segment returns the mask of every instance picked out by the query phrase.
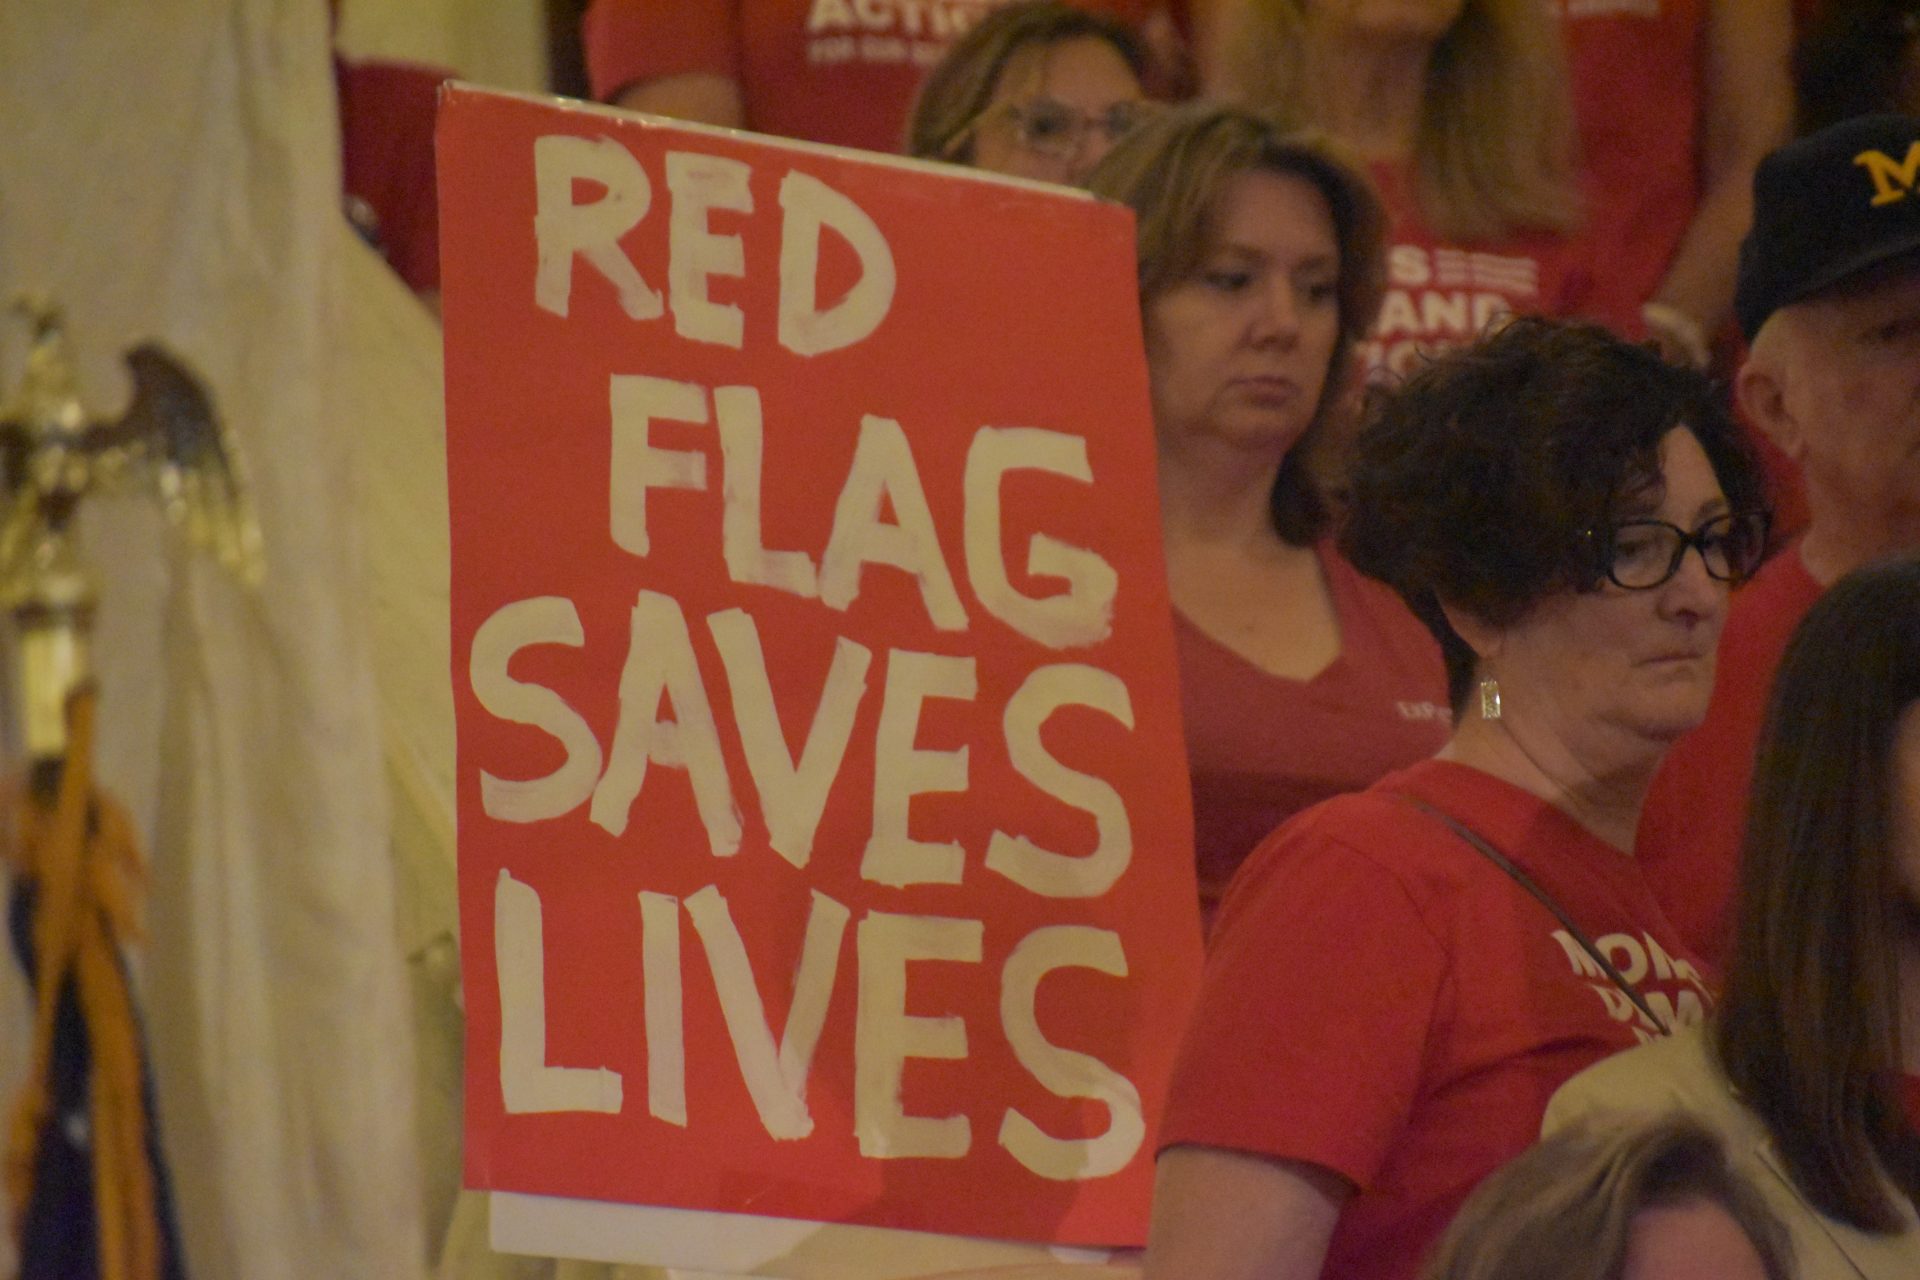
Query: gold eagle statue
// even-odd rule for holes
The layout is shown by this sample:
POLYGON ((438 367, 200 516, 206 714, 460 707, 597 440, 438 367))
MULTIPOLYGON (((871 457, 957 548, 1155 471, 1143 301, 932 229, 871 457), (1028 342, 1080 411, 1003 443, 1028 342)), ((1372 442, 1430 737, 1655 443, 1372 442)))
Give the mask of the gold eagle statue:
POLYGON ((0 408, 0 605, 20 627, 19 669, 26 748, 33 759, 57 758, 64 749, 66 697, 91 674, 88 646, 98 581, 77 547, 76 515, 89 496, 144 491, 156 495, 170 523, 244 582, 257 585, 263 570, 261 535, 242 481, 233 442, 218 417, 203 383, 182 360, 154 342, 142 343, 125 353, 135 390, 127 409, 116 417, 91 416, 83 406, 60 309, 45 297, 30 296, 15 303, 32 330, 21 382, 0 408))

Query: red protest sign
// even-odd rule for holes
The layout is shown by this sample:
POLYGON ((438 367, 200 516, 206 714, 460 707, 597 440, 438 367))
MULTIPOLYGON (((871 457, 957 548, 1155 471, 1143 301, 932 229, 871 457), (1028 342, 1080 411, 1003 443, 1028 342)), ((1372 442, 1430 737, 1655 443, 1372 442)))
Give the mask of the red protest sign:
POLYGON ((1065 193, 538 100, 452 88, 439 122, 463 967, 467 1014, 467 1182, 499 1191, 1105 1246, 1142 1239, 1152 1156, 1148 1137, 1198 963, 1190 832, 1127 214, 1065 193))

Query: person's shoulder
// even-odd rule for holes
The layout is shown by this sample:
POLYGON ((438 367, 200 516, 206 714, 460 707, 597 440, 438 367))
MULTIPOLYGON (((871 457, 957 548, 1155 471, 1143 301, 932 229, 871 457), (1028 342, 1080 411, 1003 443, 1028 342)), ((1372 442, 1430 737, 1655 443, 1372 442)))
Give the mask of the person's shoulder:
POLYGON ((1303 880, 1328 881, 1351 880, 1386 887, 1402 870, 1400 854, 1425 817, 1393 785, 1414 769, 1392 773, 1365 790, 1337 795, 1316 803, 1286 820, 1253 849, 1235 877, 1229 897, 1251 897, 1279 884, 1303 880))
POLYGON ((1331 797, 1295 815, 1267 837, 1249 857, 1238 879, 1254 884, 1273 878, 1306 874, 1342 876, 1374 881, 1385 887, 1394 883, 1423 901, 1435 890, 1434 879, 1453 882, 1463 868, 1478 871, 1478 859, 1459 857, 1450 832, 1432 810, 1456 808, 1452 795, 1456 784, 1478 781, 1466 767, 1437 760, 1426 760, 1385 775, 1366 789, 1331 797))
POLYGON ((1250 974, 1263 984, 1279 971, 1298 977, 1333 966, 1342 976, 1327 980, 1349 984, 1391 949, 1390 969, 1402 975, 1442 965, 1456 938, 1459 913, 1446 910, 1447 888, 1415 850, 1422 824, 1432 820, 1401 798, 1376 788, 1329 798, 1288 820, 1256 847, 1231 880, 1209 935, 1209 969, 1250 974), (1395 938, 1395 945, 1362 961, 1349 953, 1355 939, 1395 938))
POLYGON ((1364 789, 1333 796, 1302 811, 1276 831, 1270 840, 1286 837, 1302 842, 1335 844, 1367 852, 1379 834, 1419 830, 1425 818, 1416 799, 1435 762, 1425 761, 1388 773, 1364 789))
POLYGON ((1380 831, 1394 828, 1402 810, 1412 811, 1402 798, 1376 788, 1337 795, 1321 801, 1295 814, 1263 839, 1247 859, 1240 878, 1251 880, 1266 877, 1289 865, 1299 865, 1302 859, 1328 857, 1338 860, 1353 858, 1371 861, 1380 831))
POLYGON ((1699 1114, 1711 1114, 1732 1098, 1713 1058, 1710 1039, 1703 1026, 1691 1026, 1606 1058, 1576 1074, 1556 1091, 1546 1112, 1541 1131, 1548 1134, 1569 1125, 1613 1113, 1639 1113, 1683 1109, 1699 1114))

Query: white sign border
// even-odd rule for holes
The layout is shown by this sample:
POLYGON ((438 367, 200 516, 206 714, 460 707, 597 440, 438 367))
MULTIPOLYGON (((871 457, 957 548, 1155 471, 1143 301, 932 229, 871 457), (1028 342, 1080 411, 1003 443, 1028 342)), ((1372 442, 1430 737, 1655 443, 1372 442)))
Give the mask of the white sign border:
POLYGON ((1091 1265, 1128 1261, 1137 1251, 1038 1245, 898 1229, 493 1191, 489 1196, 491 1246, 498 1252, 619 1263, 641 1263, 724 1276, 776 1276, 791 1280, 904 1280, 962 1270, 1052 1263, 1091 1265))

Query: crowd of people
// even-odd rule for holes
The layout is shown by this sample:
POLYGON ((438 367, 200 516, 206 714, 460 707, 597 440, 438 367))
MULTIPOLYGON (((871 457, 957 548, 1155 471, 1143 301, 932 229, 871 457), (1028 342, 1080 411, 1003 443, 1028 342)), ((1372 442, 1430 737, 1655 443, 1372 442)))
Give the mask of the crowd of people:
POLYGON ((1165 1278, 1676 1276, 1920 1276, 1920 329, 1920 3, 1891 0, 869 0, 594 0, 582 28, 595 95, 638 110, 1075 185, 1131 207, 1209 963, 1162 1127, 1147 1276, 1165 1278))

